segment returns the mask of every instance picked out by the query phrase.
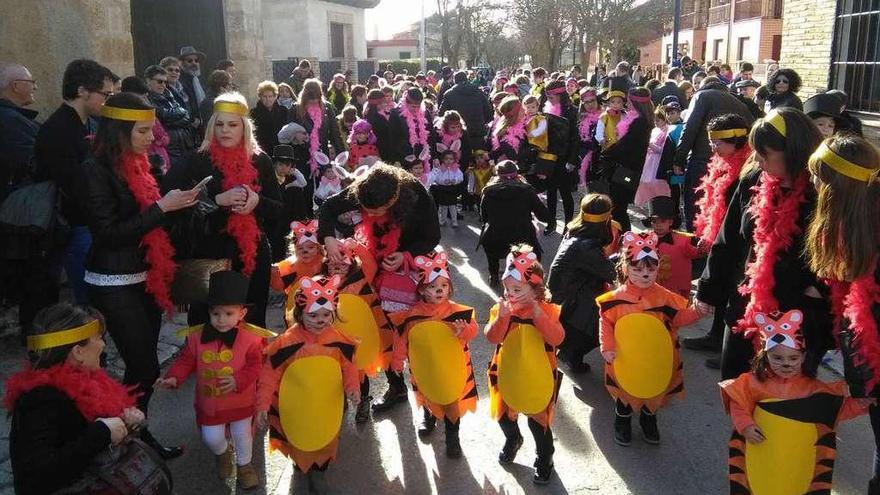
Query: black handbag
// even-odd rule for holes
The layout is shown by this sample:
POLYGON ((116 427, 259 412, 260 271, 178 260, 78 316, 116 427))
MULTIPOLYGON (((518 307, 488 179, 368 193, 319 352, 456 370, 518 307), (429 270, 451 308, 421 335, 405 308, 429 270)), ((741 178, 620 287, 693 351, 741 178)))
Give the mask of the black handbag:
POLYGON ((625 188, 631 190, 637 190, 640 180, 640 173, 626 167, 618 165, 613 172, 611 179, 611 183, 625 188))
POLYGON ((106 450, 97 456, 87 469, 82 478, 71 486, 55 492, 54 495, 86 494, 91 495, 169 495, 173 493, 173 481, 171 472, 164 460, 140 439, 129 438, 124 444, 106 450))

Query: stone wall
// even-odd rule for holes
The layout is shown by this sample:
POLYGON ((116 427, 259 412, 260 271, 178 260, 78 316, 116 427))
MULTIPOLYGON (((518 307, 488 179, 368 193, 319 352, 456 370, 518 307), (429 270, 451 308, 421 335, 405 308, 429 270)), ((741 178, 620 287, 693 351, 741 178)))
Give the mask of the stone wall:
POLYGON ((134 65, 130 19, 130 5, 128 0, 27 0, 0 0, 0 60, 19 63, 27 66, 39 84, 33 108, 41 112, 40 120, 44 119, 61 103, 61 82, 64 69, 70 61, 79 58, 91 58, 108 67, 122 78, 133 73, 134 65))
POLYGON ((829 0, 786 0, 784 7, 780 66, 791 68, 798 72, 803 81, 800 97, 806 97, 828 88, 828 81, 836 2, 829 0))
POLYGON ((224 0, 224 6, 227 52, 229 58, 235 61, 237 72, 235 82, 252 106, 256 103, 257 98, 256 91, 257 86, 262 80, 271 79, 271 64, 264 54, 262 7, 263 2, 259 0, 224 0))

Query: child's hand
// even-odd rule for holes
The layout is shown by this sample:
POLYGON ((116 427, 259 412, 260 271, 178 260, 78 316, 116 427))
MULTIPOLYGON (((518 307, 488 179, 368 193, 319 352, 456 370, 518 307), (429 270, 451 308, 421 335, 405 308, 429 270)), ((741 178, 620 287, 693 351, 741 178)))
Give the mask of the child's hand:
POLYGON ((168 378, 158 378, 154 384, 154 388, 166 389, 170 389, 177 388, 178 384, 177 378, 172 377, 168 378))
POLYGON ((758 426, 753 424, 745 428, 742 433, 748 442, 754 444, 758 444, 764 441, 766 437, 765 437, 763 433, 758 427, 758 426))
POLYGON ((350 402, 352 406, 357 406, 360 402, 360 393, 357 391, 353 392, 350 392, 346 393, 346 396, 349 402, 350 402))
POLYGON ((132 428, 138 426, 144 422, 145 416, 143 412, 138 409, 134 407, 124 409, 121 418, 127 427, 131 429, 132 428))
POLYGON ((459 337, 467 325, 466 321, 462 319, 458 319, 453 322, 454 331, 455 337, 459 337))
POLYGON ((218 382, 220 391, 224 393, 230 393, 236 391, 236 382, 234 376, 224 376, 218 378, 218 382))
POLYGON ((605 352, 601 352, 603 358, 608 364, 612 364, 613 362, 616 358, 616 351, 603 351, 605 352))
POLYGON ((511 304, 509 301, 502 299, 499 303, 499 316, 498 314, 499 319, 503 320, 507 319, 511 316, 512 312, 511 304))
POLYGON ((258 411, 255 415, 255 425, 258 430, 265 430, 268 426, 268 411, 258 411))

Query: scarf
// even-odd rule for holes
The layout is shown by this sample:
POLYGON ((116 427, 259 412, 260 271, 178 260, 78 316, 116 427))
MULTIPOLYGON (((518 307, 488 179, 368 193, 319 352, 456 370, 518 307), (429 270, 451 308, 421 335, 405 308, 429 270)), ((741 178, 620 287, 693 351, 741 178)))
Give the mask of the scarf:
POLYGON ((593 150, 591 144, 595 127, 602 112, 598 111, 588 113, 584 114, 579 126, 579 133, 582 144, 587 144, 587 150, 581 161, 579 176, 579 185, 583 185, 588 172, 592 157, 593 150))
POLYGON ((125 409, 135 406, 135 398, 131 396, 129 389, 113 379, 103 369, 89 370, 69 365, 65 363, 45 369, 34 369, 28 368, 10 377, 6 383, 6 393, 4 399, 4 406, 8 411, 12 411, 18 399, 24 394, 37 387, 48 386, 59 390, 72 400, 81 414, 90 422, 102 417, 120 417, 125 409))
MULTIPOLYGON (((520 144, 526 133, 526 119, 522 118, 521 119, 506 129, 503 138, 504 142, 510 146, 514 151, 518 153, 520 144)), ((492 132, 492 142, 493 150, 499 150, 501 143, 497 132, 492 132)))
POLYGON ((637 111, 633 110, 631 111, 625 112, 616 125, 616 141, 619 142, 627 133, 631 124, 641 115, 637 111))
MULTIPOLYGON (((173 312, 174 306, 170 296, 170 288, 173 281, 177 267, 174 261, 175 251, 167 232, 160 227, 154 227, 142 237, 141 243, 145 250, 145 261, 149 267, 146 280, 146 291, 152 295, 159 306, 169 314, 173 312)), ((155 178, 149 173, 150 165, 145 154, 124 153, 120 159, 118 171, 130 190, 142 212, 148 209, 161 198, 155 178)))
POLYGON ((712 244, 720 230, 727 208, 726 196, 730 188, 738 179, 742 167, 751 154, 750 146, 745 146, 727 157, 721 157, 716 154, 713 155, 708 165, 708 173, 705 174, 697 191, 702 192, 697 201, 697 213, 694 223, 696 236, 704 243, 712 244))
POLYGON ((836 336, 842 328, 844 318, 849 322, 848 328, 853 332, 853 343, 856 350, 854 357, 854 365, 867 367, 871 372, 866 382, 866 391, 870 394, 880 383, 880 333, 872 309, 872 305, 880 303, 880 287, 875 278, 877 260, 869 271, 851 282, 843 281, 826 281, 831 289, 831 301, 835 319, 834 331, 836 336))
POLYGON ((319 165, 315 159, 316 152, 320 150, 320 133, 323 122, 324 113, 321 106, 316 103, 311 103, 307 105, 307 112, 312 122, 312 129, 310 133, 309 144, 310 167, 312 176, 314 175, 318 169, 319 165))
POLYGON ((387 213, 384 216, 376 217, 364 214, 361 222, 356 228, 356 239, 367 246, 368 250, 374 255, 377 260, 381 260, 385 256, 397 251, 399 247, 399 242, 401 234, 401 227, 394 222, 387 213))
MULTIPOLYGON (((210 157, 213 165, 223 176, 222 185, 223 191, 246 185, 251 187, 255 192, 259 192, 260 187, 257 181, 258 176, 256 168, 252 165, 250 157, 247 156, 243 145, 233 148, 224 148, 215 141, 209 147, 210 157)), ((226 231, 235 241, 239 252, 239 258, 243 265, 243 273, 248 277, 254 272, 259 239, 261 234, 254 213, 240 214, 233 213, 228 216, 226 231)))
POLYGON ((755 223, 753 234, 754 252, 754 260, 748 263, 745 270, 746 282, 737 290, 748 299, 744 315, 737 325, 737 331, 743 331, 747 338, 757 331, 754 327, 754 315, 759 312, 767 314, 778 310, 778 302, 773 294, 776 282, 773 270, 783 253, 790 248, 801 229, 798 223, 800 206, 807 201, 806 196, 809 180, 806 173, 795 179, 793 188, 788 191, 783 190, 781 178, 772 176, 763 171, 758 182, 752 189, 755 193, 747 209, 755 223))
POLYGON ((413 150, 414 155, 418 145, 422 145, 422 150, 426 149, 428 145, 428 134, 427 125, 424 116, 418 116, 412 113, 409 108, 404 99, 398 106, 400 115, 404 117, 407 124, 409 136, 409 143, 413 150))

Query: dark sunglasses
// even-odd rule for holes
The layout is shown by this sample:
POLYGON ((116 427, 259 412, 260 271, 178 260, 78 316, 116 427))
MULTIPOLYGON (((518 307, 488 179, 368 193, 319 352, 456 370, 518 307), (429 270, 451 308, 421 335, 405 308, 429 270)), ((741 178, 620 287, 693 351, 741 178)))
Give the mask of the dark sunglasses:
POLYGON ((777 79, 776 82, 776 84, 783 83, 787 84, 790 82, 786 79, 777 79))

